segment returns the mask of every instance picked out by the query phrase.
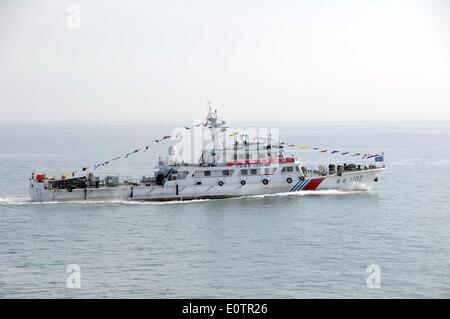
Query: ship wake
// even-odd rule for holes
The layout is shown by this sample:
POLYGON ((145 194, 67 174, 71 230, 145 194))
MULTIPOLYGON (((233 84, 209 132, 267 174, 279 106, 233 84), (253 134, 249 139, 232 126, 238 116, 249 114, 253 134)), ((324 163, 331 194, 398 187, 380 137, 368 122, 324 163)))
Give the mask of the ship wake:
POLYGON ((250 199, 273 198, 287 197, 332 196, 342 196, 354 194, 370 194, 366 191, 351 191, 329 190, 318 190, 314 191, 306 191, 288 192, 269 194, 250 195, 221 199, 201 199, 164 201, 160 202, 152 201, 126 200, 86 200, 58 201, 35 202, 25 197, 0 197, 0 207, 3 206, 10 207, 28 205, 51 205, 55 204, 62 205, 80 204, 89 205, 171 205, 175 204, 178 205, 182 204, 201 203, 215 201, 229 200, 250 199))

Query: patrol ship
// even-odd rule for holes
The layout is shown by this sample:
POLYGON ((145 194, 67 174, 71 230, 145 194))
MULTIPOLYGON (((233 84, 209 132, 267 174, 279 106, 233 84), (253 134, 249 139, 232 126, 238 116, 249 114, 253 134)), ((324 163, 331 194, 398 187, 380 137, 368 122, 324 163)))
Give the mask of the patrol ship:
POLYGON ((290 192, 328 190, 349 191, 368 191, 378 179, 380 173, 385 169, 384 158, 382 163, 376 162, 369 164, 331 164, 314 168, 306 167, 295 157, 286 156, 285 143, 274 141, 270 138, 252 140, 246 139, 236 140, 230 145, 224 144, 223 137, 227 130, 224 121, 218 120, 217 111, 212 112, 210 108, 202 130, 208 132, 212 147, 202 147, 198 160, 187 162, 174 156, 164 160, 160 159, 152 176, 144 176, 138 180, 126 179, 122 180, 117 176, 96 176, 92 173, 77 177, 47 178, 45 174, 31 174, 29 186, 29 193, 32 201, 43 202, 51 201, 116 200, 151 201, 171 201, 205 199, 215 199, 290 192))

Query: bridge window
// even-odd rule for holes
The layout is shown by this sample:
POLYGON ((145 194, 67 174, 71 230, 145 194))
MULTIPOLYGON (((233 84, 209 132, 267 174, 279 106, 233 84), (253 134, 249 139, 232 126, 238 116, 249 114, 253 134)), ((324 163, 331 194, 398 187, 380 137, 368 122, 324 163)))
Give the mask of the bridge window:
POLYGON ((294 167, 290 166, 285 166, 287 167, 283 167, 282 172, 286 173, 287 172, 292 172, 294 171, 294 167))
POLYGON ((230 176, 231 174, 231 170, 223 170, 222 173, 223 176, 230 176))
POLYGON ((265 168, 260 171, 262 171, 261 173, 265 175, 271 175, 275 174, 275 173, 277 169, 278 168, 272 167, 268 167, 270 168, 265 168))

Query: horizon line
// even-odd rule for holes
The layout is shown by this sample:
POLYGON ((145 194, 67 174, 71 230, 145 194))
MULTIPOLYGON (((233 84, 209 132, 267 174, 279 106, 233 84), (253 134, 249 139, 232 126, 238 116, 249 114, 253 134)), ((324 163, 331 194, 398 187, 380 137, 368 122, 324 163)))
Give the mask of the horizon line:
MULTIPOLYGON (((334 124, 341 123, 351 124, 366 123, 445 123, 450 122, 450 119, 375 119, 353 120, 333 120, 329 119, 321 120, 306 120, 262 120, 258 121, 254 120, 250 121, 240 120, 233 121, 232 123, 244 123, 248 124, 261 123, 287 124, 304 123, 330 123, 334 124)), ((178 123, 182 123, 186 124, 186 122, 181 120, 173 120, 169 121, 165 120, 91 120, 47 120, 37 121, 39 120, 28 121, 8 120, 4 121, 0 120, 0 125, 5 124, 18 124, 22 125, 31 124, 62 124, 60 125, 69 124, 157 124, 178 123)), ((191 122, 195 122, 195 120, 191 120, 191 122)))

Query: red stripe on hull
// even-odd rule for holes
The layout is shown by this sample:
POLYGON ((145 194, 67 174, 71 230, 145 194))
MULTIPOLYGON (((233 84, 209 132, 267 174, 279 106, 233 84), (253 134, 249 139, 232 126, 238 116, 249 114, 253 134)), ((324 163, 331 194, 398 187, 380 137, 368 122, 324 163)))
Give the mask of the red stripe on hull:
POLYGON ((319 179, 314 179, 309 182, 303 189, 304 190, 315 190, 321 183, 325 178, 317 178, 319 179))

